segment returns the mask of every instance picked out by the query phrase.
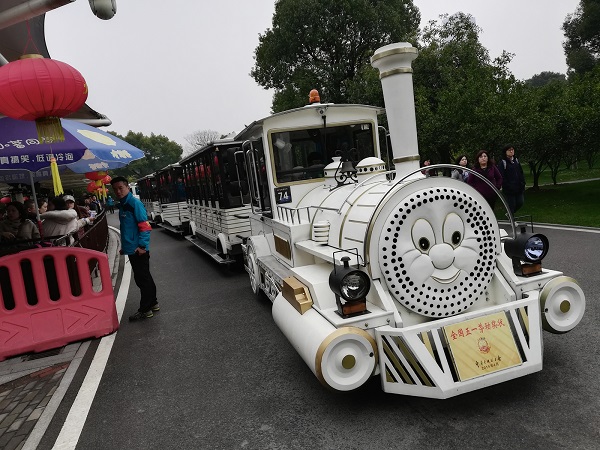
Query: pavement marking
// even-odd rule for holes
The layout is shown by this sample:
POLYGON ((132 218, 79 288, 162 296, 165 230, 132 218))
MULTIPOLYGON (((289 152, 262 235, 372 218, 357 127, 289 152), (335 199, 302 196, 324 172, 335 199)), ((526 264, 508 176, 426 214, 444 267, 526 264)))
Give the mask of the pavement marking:
MULTIPOLYGON (((75 449, 86 420, 110 354, 113 345, 117 335, 118 331, 110 335, 103 337, 100 342, 85 378, 73 403, 53 448, 57 450, 62 450, 75 449)), ((126 257, 126 260, 118 294, 116 299, 116 303, 118 318, 120 323, 127 298, 131 276, 131 267, 126 257)))
POLYGON ((42 414, 22 447, 23 450, 35 450, 43 437, 52 419, 64 397, 69 387, 90 344, 90 340, 81 344, 77 352, 72 360, 55 392, 44 409, 42 414))
POLYGON ((579 232, 596 233, 596 234, 600 233, 600 229, 587 228, 581 227, 573 227, 558 225, 534 224, 535 227, 539 228, 543 228, 559 230, 574 231, 579 232))

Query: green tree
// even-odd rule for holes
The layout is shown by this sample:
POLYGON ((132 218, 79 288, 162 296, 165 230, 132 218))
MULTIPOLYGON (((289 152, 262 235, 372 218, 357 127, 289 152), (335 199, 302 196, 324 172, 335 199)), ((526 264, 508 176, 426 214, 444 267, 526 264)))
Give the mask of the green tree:
POLYGON ((524 81, 526 82, 524 83, 532 87, 539 87, 549 83, 553 81, 559 81, 566 82, 566 76, 560 73, 548 71, 544 71, 540 73, 533 76, 529 79, 524 81))
POLYGON ((145 155, 144 157, 131 163, 124 168, 110 171, 112 176, 123 176, 132 181, 154 172, 165 167, 170 164, 177 163, 181 158, 183 150, 180 144, 170 140, 165 135, 156 135, 152 132, 150 136, 145 135, 140 132, 134 132, 130 130, 125 137, 113 132, 112 134, 124 140, 130 144, 144 151, 145 155))
POLYGON ((562 27, 565 34, 566 40, 563 45, 568 65, 572 72, 580 74, 590 71, 597 65, 600 60, 600 0, 581 0, 575 12, 567 16, 562 27))
POLYGON ((306 105, 309 91, 315 88, 320 91, 322 101, 341 103, 355 102, 351 95, 357 92, 353 82, 369 63, 369 59, 376 49, 384 45, 399 41, 415 42, 421 16, 411 0, 278 0, 275 5, 272 27, 259 37, 259 44, 255 50, 255 64, 250 74, 260 86, 275 90, 273 105, 274 112, 306 105))
POLYGON ((493 152, 506 142, 507 133, 515 119, 514 107, 510 100, 515 81, 507 67, 512 55, 505 52, 499 57, 492 61, 487 50, 479 41, 480 28, 476 26, 473 17, 460 12, 452 16, 444 15, 439 23, 432 21, 424 30, 419 56, 414 63, 415 100, 420 153, 436 162, 448 163, 453 161, 455 155, 462 153, 473 155, 480 149, 486 149, 493 152))

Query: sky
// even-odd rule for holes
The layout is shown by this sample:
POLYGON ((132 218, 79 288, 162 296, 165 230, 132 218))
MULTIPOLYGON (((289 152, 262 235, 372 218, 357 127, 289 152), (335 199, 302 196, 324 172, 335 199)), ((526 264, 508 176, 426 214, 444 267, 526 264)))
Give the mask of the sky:
MULTIPOLYGON (((148 135, 162 134, 188 148, 187 137, 198 131, 213 130, 223 134, 240 131, 247 125, 270 114, 272 92, 259 87, 249 74, 254 64, 254 51, 258 44, 258 37, 271 27, 275 0, 221 0, 217 1, 169 0, 117 0, 117 14, 107 22, 94 16, 86 0, 78 0, 73 3, 46 13, 46 43, 52 58, 68 63, 82 73, 89 86, 88 105, 111 119, 113 124, 105 129, 124 135, 130 130, 148 135)), ((562 45, 564 37, 561 27, 566 15, 574 12, 580 0, 413 0, 421 13, 423 27, 429 20, 437 20, 440 14, 462 12, 471 14, 482 31, 480 39, 493 59, 505 50, 515 55, 509 67, 517 79, 527 79, 541 71, 567 72, 562 45)))

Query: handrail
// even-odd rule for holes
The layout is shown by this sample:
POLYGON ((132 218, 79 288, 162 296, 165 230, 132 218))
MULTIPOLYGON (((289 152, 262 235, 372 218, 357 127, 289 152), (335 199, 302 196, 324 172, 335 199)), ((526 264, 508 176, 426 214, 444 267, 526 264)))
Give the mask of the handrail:
POLYGON ((300 210, 304 209, 306 210, 308 222, 311 222, 310 209, 313 206, 308 206, 296 208, 289 207, 282 205, 276 205, 279 212, 279 217, 282 218, 282 210, 285 214, 285 219, 287 223, 291 217, 292 226, 295 224, 294 217, 296 215, 299 225, 301 222, 300 210))

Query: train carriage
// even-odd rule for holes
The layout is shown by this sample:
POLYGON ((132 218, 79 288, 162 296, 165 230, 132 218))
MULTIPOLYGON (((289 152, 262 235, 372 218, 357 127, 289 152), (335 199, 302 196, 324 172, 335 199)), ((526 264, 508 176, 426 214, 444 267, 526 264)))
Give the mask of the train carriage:
POLYGON ((234 138, 241 143, 249 186, 251 234, 244 246, 245 265, 254 293, 264 292, 271 300, 274 320, 322 384, 342 392, 358 388, 372 376, 379 375, 385 392, 444 399, 542 370, 542 330, 560 334, 571 330, 581 321, 585 308, 585 296, 574 279, 541 266, 549 245, 546 237, 523 228, 517 231, 510 211, 511 234, 501 229, 491 207, 478 192, 464 182, 444 177, 425 177, 420 173, 414 106, 411 65, 418 51, 407 43, 384 46, 372 57, 372 64, 380 71, 393 149, 394 170, 387 172, 379 154, 377 116, 380 109, 358 105, 313 104, 256 121, 234 138))
POLYGON ((187 239, 218 262, 226 264, 233 262, 242 255, 242 243, 250 234, 249 216, 250 212, 248 184, 243 164, 239 164, 235 161, 243 162, 241 142, 230 139, 222 139, 211 142, 179 162, 182 167, 188 206, 191 217, 190 228, 191 232, 187 239))
POLYGON ((150 174, 141 178, 137 182, 137 189, 139 193, 139 198, 142 202, 145 208, 148 218, 151 223, 156 223, 156 218, 160 215, 161 209, 156 186, 156 182, 154 174, 150 174))
POLYGON ((156 194, 160 205, 159 211, 155 213, 155 221, 157 225, 172 232, 184 235, 188 234, 190 217, 183 177, 183 168, 178 164, 172 164, 154 173, 154 177, 156 184, 156 194))

